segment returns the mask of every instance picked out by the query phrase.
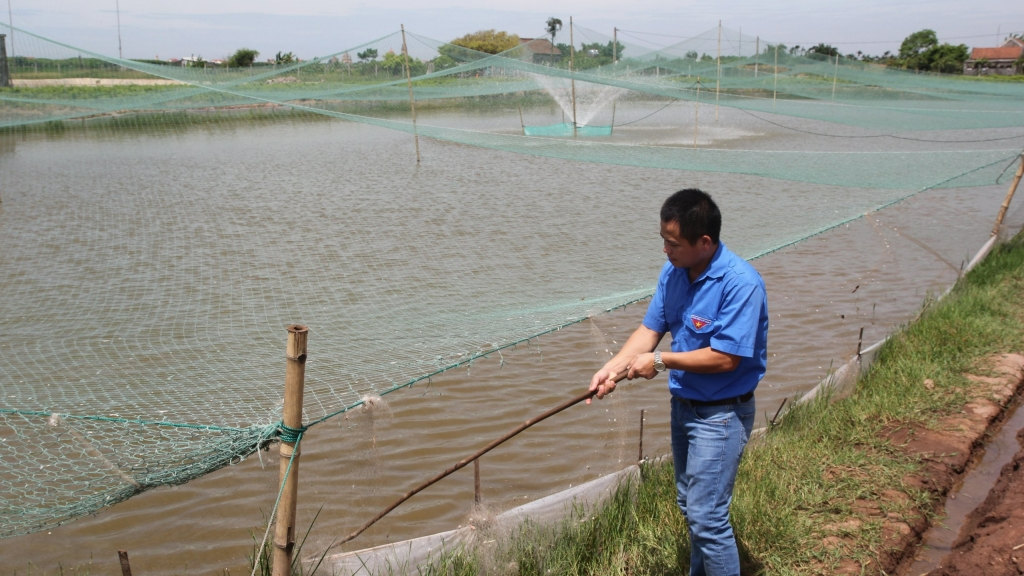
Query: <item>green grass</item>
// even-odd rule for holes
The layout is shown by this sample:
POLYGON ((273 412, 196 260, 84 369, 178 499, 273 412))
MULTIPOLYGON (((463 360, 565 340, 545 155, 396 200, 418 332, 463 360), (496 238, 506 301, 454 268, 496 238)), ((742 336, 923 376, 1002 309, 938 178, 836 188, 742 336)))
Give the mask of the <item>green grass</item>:
MULTIPOLYGON (((904 485, 902 479, 921 465, 883 439, 883 432, 904 425, 934 426, 939 418, 959 412, 969 395, 965 372, 982 370, 981 360, 1000 352, 1024 352, 1024 236, 996 249, 941 302, 927 302, 919 319, 888 340, 878 359, 850 396, 830 403, 828 397, 795 406, 775 428, 750 443, 739 472, 732 515, 747 573, 786 575, 831 573, 841 560, 875 558, 882 543, 880 519, 859 515, 853 506, 858 499, 874 500, 884 513, 909 514, 931 510, 930 495, 904 485), (842 537, 845 544, 830 550, 821 541, 828 536, 842 537), (910 495, 905 503, 882 495, 889 489, 910 495), (935 381, 934 391, 923 386, 925 378, 935 381), (841 525, 852 518, 861 522, 861 526, 841 525)), ((461 550, 442 557, 430 574, 465 575, 487 572, 529 574, 678 574, 687 571, 688 545, 684 522, 676 507, 671 461, 646 466, 643 483, 622 486, 607 503, 588 516, 579 510, 557 526, 525 525, 491 552, 461 550)))

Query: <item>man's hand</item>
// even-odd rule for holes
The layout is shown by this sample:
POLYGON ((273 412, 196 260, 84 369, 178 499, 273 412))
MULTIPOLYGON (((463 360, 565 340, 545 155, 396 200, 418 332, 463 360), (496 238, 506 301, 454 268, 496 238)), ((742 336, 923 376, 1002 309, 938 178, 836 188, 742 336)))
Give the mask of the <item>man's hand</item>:
POLYGON ((627 379, 631 380, 635 378, 640 377, 647 379, 653 379, 658 373, 654 368, 654 353, 643 353, 635 356, 628 366, 627 379))
MULTIPOLYGON (((616 386, 616 377, 626 370, 622 369, 614 370, 607 365, 593 375, 590 385, 589 390, 597 392, 596 397, 600 399, 614 391, 616 386)), ((586 401, 587 404, 592 403, 589 397, 586 401)))

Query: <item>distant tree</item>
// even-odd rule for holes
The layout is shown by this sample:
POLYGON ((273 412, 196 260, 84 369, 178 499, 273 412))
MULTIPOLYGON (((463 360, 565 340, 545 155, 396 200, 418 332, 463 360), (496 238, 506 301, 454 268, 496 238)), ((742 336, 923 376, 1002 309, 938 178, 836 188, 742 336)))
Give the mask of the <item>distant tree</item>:
POLYGON ((297 60, 292 52, 283 53, 279 51, 275 56, 275 64, 283 65, 291 64, 297 60))
POLYGON ((489 30, 483 30, 468 34, 451 41, 451 44, 464 47, 473 50, 490 54, 497 54, 518 46, 520 43, 519 37, 514 34, 510 34, 504 31, 496 31, 494 28, 489 30))
POLYGON ((715 61, 713 57, 706 53, 705 53, 701 56, 700 60, 703 62, 708 62, 715 61))
POLYGON ((905 67, 915 69, 928 69, 928 62, 925 55, 931 49, 938 45, 938 39, 936 33, 930 29, 924 29, 907 36, 901 44, 899 55, 900 60, 902 60, 905 67))
POLYGON ((582 52, 586 53, 592 50, 596 50, 599 58, 614 58, 617 49, 617 55, 621 58, 625 48, 622 43, 613 44, 613 41, 608 41, 607 45, 596 42, 588 44, 586 43, 582 44, 581 49, 582 52))
MULTIPOLYGON (((405 58, 402 54, 389 51, 384 57, 380 65, 380 69, 389 74, 396 76, 405 76, 405 58)), ((418 59, 409 58, 410 76, 416 76, 424 74, 426 70, 425 64, 418 59)))
POLYGON ((189 67, 204 68, 207 63, 201 55, 196 57, 189 63, 189 67))
POLYGON ((248 67, 252 65, 260 53, 256 50, 245 48, 239 48, 228 60, 228 67, 248 67))
POLYGON ((822 43, 820 43, 817 45, 812 47, 807 50, 806 54, 819 54, 825 56, 835 56, 839 55, 838 49, 830 45, 822 43))
POLYGON ((905 68, 946 73, 962 73, 963 62, 969 58, 969 49, 965 44, 955 45, 944 43, 940 44, 934 30, 925 29, 909 35, 901 44, 899 56, 899 63, 905 68))
MULTIPOLYGON (((795 56, 799 55, 806 54, 807 51, 802 49, 800 45, 796 45, 789 49, 789 54, 795 56)), ((780 49, 781 51, 781 46, 780 49)))
POLYGON ((699 56, 697 52, 693 50, 686 52, 685 57, 686 59, 697 60, 699 56))
POLYGON ((378 56, 378 50, 373 48, 369 48, 364 51, 357 53, 357 56, 360 61, 367 61, 365 60, 374 61, 378 56))
POLYGON ((555 44, 555 39, 557 32, 561 30, 563 26, 562 22, 559 18, 551 17, 547 19, 545 29, 547 33, 551 38, 551 43, 553 47, 555 44))

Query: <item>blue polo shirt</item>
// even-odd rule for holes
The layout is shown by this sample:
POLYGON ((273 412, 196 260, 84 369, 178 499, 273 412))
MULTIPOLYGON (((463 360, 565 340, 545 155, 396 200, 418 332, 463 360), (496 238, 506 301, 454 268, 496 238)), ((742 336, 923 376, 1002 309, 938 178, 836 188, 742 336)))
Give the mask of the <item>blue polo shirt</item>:
POLYGON ((691 285, 687 269, 677 269, 669 261, 663 266, 655 293, 649 305, 643 325, 658 333, 672 332, 672 352, 690 351, 707 347, 741 357, 738 367, 733 371, 714 374, 699 374, 678 370, 669 370, 669 389, 672 395, 690 400, 709 401, 739 396, 753 391, 765 373, 767 361, 767 335, 769 323, 765 285, 758 272, 747 262, 730 251, 721 241, 705 272, 691 285))

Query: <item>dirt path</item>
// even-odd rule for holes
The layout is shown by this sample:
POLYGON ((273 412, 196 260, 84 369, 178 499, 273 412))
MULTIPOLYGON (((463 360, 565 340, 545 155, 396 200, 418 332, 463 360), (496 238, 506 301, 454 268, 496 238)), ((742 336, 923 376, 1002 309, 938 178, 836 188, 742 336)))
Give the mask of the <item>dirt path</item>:
MULTIPOLYGON (((1015 576, 1024 574, 1024 449, 1020 449, 1010 463, 1003 467, 999 478, 984 502, 969 515, 950 554, 942 560, 941 567, 929 573, 929 576, 961 576, 974 575, 997 576, 1015 576)), ((1024 444, 1024 428, 1015 435, 1018 443, 1024 444)))

